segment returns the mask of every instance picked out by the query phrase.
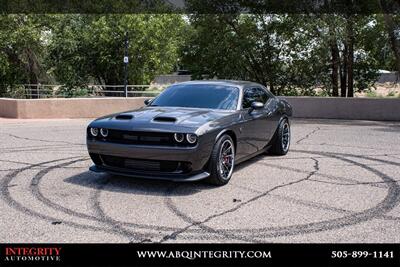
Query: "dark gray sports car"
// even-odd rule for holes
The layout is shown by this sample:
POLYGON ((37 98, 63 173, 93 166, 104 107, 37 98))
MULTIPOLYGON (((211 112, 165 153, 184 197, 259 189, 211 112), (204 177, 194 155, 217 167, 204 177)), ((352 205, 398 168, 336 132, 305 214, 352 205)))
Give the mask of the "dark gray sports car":
POLYGON ((146 106, 140 109, 102 117, 90 123, 87 129, 87 147, 91 158, 95 164, 90 169, 96 172, 107 172, 113 174, 143 178, 164 179, 179 181, 192 181, 204 179, 213 184, 220 185, 226 184, 230 180, 235 165, 266 151, 279 155, 284 155, 288 152, 290 143, 290 129, 289 118, 292 114, 292 108, 286 101, 276 97, 263 86, 255 83, 238 81, 192 81, 173 85, 164 90, 158 97, 145 101, 146 106))

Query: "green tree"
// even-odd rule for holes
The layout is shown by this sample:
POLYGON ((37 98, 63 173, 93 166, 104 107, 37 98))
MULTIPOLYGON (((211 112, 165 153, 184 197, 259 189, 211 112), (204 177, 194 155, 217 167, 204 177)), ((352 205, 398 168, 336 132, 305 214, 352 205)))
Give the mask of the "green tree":
POLYGON ((219 14, 217 15, 191 15, 190 21, 193 28, 187 42, 187 46, 183 51, 183 62, 193 73, 196 78, 206 75, 209 77, 215 77, 229 79, 253 80, 268 85, 273 92, 280 90, 281 86, 284 81, 283 76, 279 75, 285 67, 283 59, 288 52, 285 48, 280 32, 291 26, 284 23, 279 15, 225 15, 219 14))
POLYGON ((129 54, 130 60, 128 78, 130 84, 147 84, 157 75, 173 71, 177 63, 184 30, 186 26, 185 22, 181 16, 172 14, 158 15, 136 14, 134 15, 64 15, 58 18, 58 23, 54 30, 49 49, 49 62, 52 66, 53 73, 58 81, 70 87, 90 83, 97 83, 103 85, 115 85, 124 83, 123 61, 125 42, 125 34, 128 33, 129 39, 129 54))
POLYGON ((46 32, 50 29, 46 26, 48 22, 47 16, 27 15, 0 15, 0 80, 2 81, 0 85, 0 95, 7 95, 13 93, 9 91, 14 85, 23 83, 36 84, 42 82, 47 82, 49 78, 45 68, 43 66, 43 62, 45 55, 46 32))
POLYGON ((374 38, 374 29, 368 26, 372 19, 370 16, 354 16, 327 14, 312 15, 296 14, 287 15, 239 14, 223 14, 207 15, 197 14, 190 17, 191 26, 193 27, 183 54, 185 66, 191 70, 196 78, 206 76, 228 79, 239 79, 256 81, 269 86, 272 92, 279 94, 290 94, 313 95, 316 87, 322 87, 328 95, 339 96, 339 84, 343 96, 353 96, 354 87, 358 89, 365 89, 372 85, 376 77, 377 63, 368 49, 369 38, 374 38))

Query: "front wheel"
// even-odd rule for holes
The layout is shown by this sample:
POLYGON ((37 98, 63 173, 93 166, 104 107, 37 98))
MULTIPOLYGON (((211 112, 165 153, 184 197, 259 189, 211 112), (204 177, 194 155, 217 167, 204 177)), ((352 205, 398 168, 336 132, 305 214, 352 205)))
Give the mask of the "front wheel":
POLYGON ((285 155, 288 153, 290 145, 291 134, 290 133, 290 125, 288 119, 285 119, 280 122, 272 142, 272 146, 270 150, 273 154, 278 155, 285 155))
POLYGON ((210 159, 209 166, 210 176, 206 179, 210 184, 219 185, 224 185, 228 183, 232 175, 234 167, 235 161, 235 149, 234 144, 232 138, 228 135, 224 135, 215 143, 210 159))

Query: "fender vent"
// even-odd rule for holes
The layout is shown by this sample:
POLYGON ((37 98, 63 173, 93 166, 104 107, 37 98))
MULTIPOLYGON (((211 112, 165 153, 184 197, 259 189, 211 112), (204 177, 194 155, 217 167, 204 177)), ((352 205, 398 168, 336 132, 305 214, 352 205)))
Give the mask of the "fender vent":
POLYGON ((129 120, 133 119, 133 116, 132 115, 124 114, 120 114, 122 115, 117 115, 115 118, 115 119, 120 120, 129 120))
POLYGON ((172 123, 176 122, 176 118, 170 117, 157 117, 153 119, 153 121, 160 122, 168 122, 172 123))

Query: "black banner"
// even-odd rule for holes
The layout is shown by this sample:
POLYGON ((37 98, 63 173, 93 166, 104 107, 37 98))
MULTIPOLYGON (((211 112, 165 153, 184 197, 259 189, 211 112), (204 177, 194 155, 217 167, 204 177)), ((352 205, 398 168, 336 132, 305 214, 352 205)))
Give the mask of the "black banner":
POLYGON ((0 249, 0 266, 239 266, 358 266, 400 266, 400 244, 1 244, 0 249))
POLYGON ((35 13, 39 14, 48 13, 71 13, 104 14, 119 13, 123 14, 130 13, 153 13, 210 14, 226 14, 247 13, 258 14, 317 13, 330 13, 363 14, 388 13, 398 14, 400 10, 400 5, 399 0, 0 0, 0 13, 4 14, 27 13, 35 13))

